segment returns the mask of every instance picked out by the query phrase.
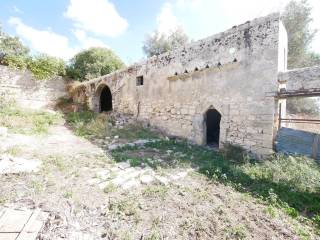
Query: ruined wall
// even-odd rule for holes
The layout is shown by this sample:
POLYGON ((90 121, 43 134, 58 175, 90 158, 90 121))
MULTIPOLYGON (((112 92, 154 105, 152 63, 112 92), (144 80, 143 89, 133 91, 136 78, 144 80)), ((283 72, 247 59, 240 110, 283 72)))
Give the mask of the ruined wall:
POLYGON ((61 97, 68 95, 65 90, 65 82, 62 77, 56 77, 52 79, 48 80, 35 80, 29 71, 22 71, 14 70, 8 67, 0 65, 0 95, 4 94, 6 98, 14 99, 19 106, 37 109, 41 108, 45 108, 54 106, 56 100, 61 97))
POLYGON ((314 67, 309 67, 297 69, 290 70, 286 72, 279 73, 279 81, 283 84, 287 91, 292 91, 307 90, 311 91, 316 89, 320 90, 320 66, 312 66, 314 67))
POLYGON ((274 98, 269 95, 278 91, 277 75, 280 65, 282 70, 286 69, 286 49, 286 33, 279 20, 279 14, 273 14, 266 17, 251 21, 205 39, 195 42, 175 51, 151 58, 142 63, 134 65, 126 69, 84 83, 73 99, 87 99, 90 107, 99 112, 99 99, 102 88, 106 85, 112 90, 114 110, 122 112, 134 114, 138 119, 147 121, 151 124, 160 128, 170 135, 186 138, 198 144, 206 144, 206 133, 205 114, 208 109, 217 109, 221 114, 220 146, 226 142, 241 145, 255 153, 264 154, 272 152, 273 142, 275 114, 277 113, 277 104, 274 98), (143 76, 145 83, 141 86, 136 86, 136 76, 143 76), (285 52, 279 55, 279 51, 285 52))

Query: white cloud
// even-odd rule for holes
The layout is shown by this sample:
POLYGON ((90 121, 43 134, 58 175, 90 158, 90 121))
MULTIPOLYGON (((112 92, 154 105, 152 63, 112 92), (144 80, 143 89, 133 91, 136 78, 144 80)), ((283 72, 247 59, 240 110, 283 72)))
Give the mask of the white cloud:
POLYGON ((173 13, 173 7, 171 3, 167 2, 166 2, 161 9, 161 10, 158 16, 157 17, 157 30, 162 34, 169 34, 177 29, 179 26, 180 25, 177 18, 173 13))
POLYGON ((122 18, 117 11, 112 3, 107 0, 70 0, 70 2, 66 12, 65 11, 65 16, 73 20, 76 28, 97 34, 103 36, 115 37, 125 31, 128 26, 126 19, 122 18))
POLYGON ((185 9, 188 8, 192 9, 196 8, 200 6, 202 2, 202 0, 176 0, 176 6, 181 9, 185 9))
POLYGON ((27 25, 22 22, 20 18, 14 17, 9 18, 9 24, 15 27, 16 32, 24 41, 28 42, 29 46, 33 49, 39 52, 48 54, 52 56, 60 57, 64 59, 68 59, 73 56, 76 51, 69 46, 69 42, 68 38, 62 35, 55 33, 50 30, 39 30, 27 25))
POLYGON ((81 45, 82 48, 98 47, 102 47, 109 48, 104 42, 99 39, 94 38, 87 36, 87 34, 86 32, 82 30, 77 29, 73 31, 73 35, 74 34, 81 45))
POLYGON ((23 11, 16 6, 14 5, 13 7, 13 11, 16 13, 23 13, 23 11))

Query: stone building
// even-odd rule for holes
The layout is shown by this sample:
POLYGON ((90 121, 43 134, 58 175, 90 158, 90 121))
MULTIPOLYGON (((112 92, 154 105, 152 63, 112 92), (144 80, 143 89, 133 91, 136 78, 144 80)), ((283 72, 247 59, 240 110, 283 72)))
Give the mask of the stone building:
POLYGON ((278 104, 283 100, 279 100, 275 97, 280 87, 285 87, 285 82, 279 84, 278 79, 279 72, 285 72, 287 68, 287 33, 277 13, 250 21, 223 32, 187 45, 182 48, 157 56, 150 58, 143 62, 99 78, 84 82, 77 88, 73 97, 76 102, 86 102, 90 108, 98 112, 112 110, 133 115, 139 120, 146 121, 162 130, 169 135, 185 138, 197 144, 206 144, 222 146, 226 142, 243 146, 254 153, 261 154, 267 154, 273 152, 273 143, 277 128, 278 104))

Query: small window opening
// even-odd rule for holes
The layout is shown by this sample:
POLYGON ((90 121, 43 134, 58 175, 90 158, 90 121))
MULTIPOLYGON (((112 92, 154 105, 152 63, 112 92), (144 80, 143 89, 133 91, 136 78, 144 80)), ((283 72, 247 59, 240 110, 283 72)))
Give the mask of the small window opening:
POLYGON ((174 72, 176 73, 173 75, 178 76, 178 72, 174 72))
POLYGON ((205 68, 208 68, 206 69, 210 68, 209 64, 207 64, 205 68))
POLYGON ((198 67, 197 67, 193 70, 195 71, 199 71, 198 67))
POLYGON ((237 60, 238 59, 234 58, 233 62, 237 62, 237 60))
POLYGON ((142 86, 144 84, 144 80, 143 76, 137 76, 136 79, 136 85, 138 86, 142 86))
POLYGON ((184 72, 185 74, 188 73, 187 68, 184 72))
POLYGON ((219 61, 217 65, 219 67, 221 67, 222 65, 219 61))

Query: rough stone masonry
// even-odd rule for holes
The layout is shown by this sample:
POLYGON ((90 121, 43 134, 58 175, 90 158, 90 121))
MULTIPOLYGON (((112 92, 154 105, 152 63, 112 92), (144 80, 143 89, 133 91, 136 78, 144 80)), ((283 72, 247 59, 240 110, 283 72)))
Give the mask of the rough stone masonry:
POLYGON ((287 72, 287 33, 277 13, 271 15, 250 21, 223 32, 187 45, 179 49, 150 58, 145 61, 122 70, 83 83, 77 88, 73 97, 74 101, 87 104, 92 109, 98 112, 112 110, 124 113, 133 114, 138 120, 145 121, 161 129, 169 135, 185 138, 197 144, 211 144, 221 147, 225 142, 240 145, 252 152, 258 154, 267 154, 273 151, 273 141, 277 130, 278 108, 280 100, 274 97, 280 89, 286 86, 287 77, 285 81, 278 82, 279 72, 287 72))

